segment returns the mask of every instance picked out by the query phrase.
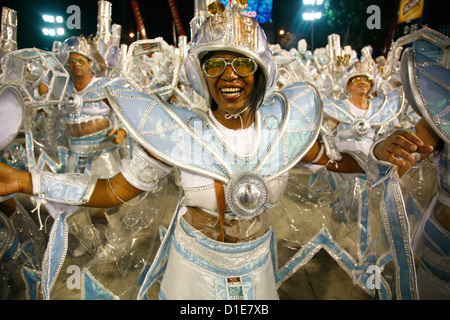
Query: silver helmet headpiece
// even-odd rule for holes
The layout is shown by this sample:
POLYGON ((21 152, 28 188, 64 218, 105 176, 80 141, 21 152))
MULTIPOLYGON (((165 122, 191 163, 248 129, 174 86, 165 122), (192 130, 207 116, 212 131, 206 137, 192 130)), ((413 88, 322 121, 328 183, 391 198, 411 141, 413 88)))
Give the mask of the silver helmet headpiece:
POLYGON ((262 71, 264 75, 266 83, 266 93, 275 84, 278 74, 276 66, 269 48, 266 36, 263 30, 255 19, 242 14, 242 10, 245 6, 246 1, 235 1, 225 7, 220 1, 214 1, 209 4, 208 8, 209 16, 202 24, 193 38, 185 62, 186 74, 194 90, 208 102, 210 97, 206 81, 201 66, 201 60, 208 52, 217 51, 230 51, 242 54, 255 60, 262 71))
POLYGON ((74 53, 79 54, 84 56, 90 60, 93 61, 93 52, 91 47, 87 39, 83 36, 72 36, 64 41, 61 46, 63 49, 65 56, 64 63, 62 64, 66 64, 70 53, 74 53))
POLYGON ((371 94, 375 90, 376 86, 375 68, 367 61, 358 61, 351 65, 347 70, 343 76, 341 82, 342 87, 345 91, 347 87, 349 81, 358 76, 365 76, 373 81, 369 90, 368 94, 371 94))

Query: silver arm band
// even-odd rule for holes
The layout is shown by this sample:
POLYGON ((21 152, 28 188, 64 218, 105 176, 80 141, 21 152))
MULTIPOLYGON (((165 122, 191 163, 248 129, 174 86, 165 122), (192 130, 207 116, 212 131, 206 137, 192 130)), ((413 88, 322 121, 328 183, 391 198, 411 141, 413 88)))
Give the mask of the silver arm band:
POLYGON ((396 167, 392 163, 385 161, 380 160, 376 158, 373 152, 374 148, 380 143, 387 139, 385 138, 381 138, 372 144, 371 148, 368 155, 365 169, 367 182, 371 185, 374 185, 381 181, 390 174, 390 172, 396 167))
POLYGON ((386 139, 386 137, 379 139, 373 143, 370 149, 368 157, 368 161, 369 161, 378 165, 389 167, 393 167, 396 166, 392 164, 392 163, 378 159, 374 154, 374 150, 377 145, 385 141, 386 139))
POLYGON ((98 177, 95 175, 88 176, 84 174, 77 174, 73 173, 69 174, 59 174, 48 172, 39 172, 35 170, 31 170, 32 183, 33 187, 33 194, 38 198, 39 198, 58 203, 73 205, 80 205, 89 201, 96 184, 98 177))
POLYGON ((318 155, 310 162, 314 164, 318 162, 322 156, 324 151, 324 145, 322 142, 319 153, 318 154, 318 155))
POLYGON ((171 172, 171 168, 162 164, 148 155, 140 145, 134 144, 131 158, 125 158, 121 161, 120 168, 121 173, 130 184, 139 189, 145 191, 153 191, 157 189, 158 181, 171 172))
POLYGON ((335 137, 331 131, 331 130, 328 125, 329 124, 323 124, 321 127, 321 135, 322 143, 325 149, 325 152, 328 157, 331 161, 339 161, 342 159, 342 155, 340 153, 337 147, 335 137))

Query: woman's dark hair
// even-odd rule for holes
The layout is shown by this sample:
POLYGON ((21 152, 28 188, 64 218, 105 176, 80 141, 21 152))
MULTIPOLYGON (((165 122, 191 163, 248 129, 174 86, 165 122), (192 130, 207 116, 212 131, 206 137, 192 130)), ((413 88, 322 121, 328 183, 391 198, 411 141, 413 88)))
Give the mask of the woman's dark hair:
MULTIPOLYGON (((264 99, 266 88, 266 80, 260 66, 254 74, 255 81, 255 85, 252 94, 250 98, 249 103, 251 109, 250 113, 252 118, 261 105, 264 99)), ((212 111, 216 110, 218 107, 217 103, 211 97, 210 107, 212 111)), ((210 52, 204 56, 201 60, 201 66, 211 56, 213 52, 210 52)))

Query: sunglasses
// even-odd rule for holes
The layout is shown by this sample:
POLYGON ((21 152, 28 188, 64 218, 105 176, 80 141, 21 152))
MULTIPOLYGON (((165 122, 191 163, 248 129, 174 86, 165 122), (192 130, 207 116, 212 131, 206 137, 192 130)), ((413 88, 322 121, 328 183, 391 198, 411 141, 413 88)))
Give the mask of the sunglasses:
POLYGON ((68 60, 68 64, 71 66, 75 65, 77 63, 81 66, 83 66, 89 61, 85 59, 81 59, 81 58, 79 59, 70 59, 68 60))
POLYGON ((372 85, 373 81, 373 79, 366 77, 358 77, 360 76, 356 77, 351 80, 354 85, 358 85, 364 82, 368 84, 368 85, 372 85))
POLYGON ((221 75, 225 70, 228 65, 230 65, 235 73, 242 77, 248 77, 254 74, 258 67, 257 63, 253 59, 244 57, 236 57, 231 62, 227 62, 225 58, 212 58, 207 60, 203 65, 203 70, 208 77, 217 77, 221 75))

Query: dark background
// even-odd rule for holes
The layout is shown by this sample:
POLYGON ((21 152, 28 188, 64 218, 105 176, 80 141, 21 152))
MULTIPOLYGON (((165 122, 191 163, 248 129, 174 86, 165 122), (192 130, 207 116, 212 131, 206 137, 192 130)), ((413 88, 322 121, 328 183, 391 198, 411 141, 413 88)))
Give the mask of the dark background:
MULTIPOLYGON (((363 46, 372 45, 374 57, 385 54, 389 46, 391 38, 395 40, 399 35, 395 24, 400 0, 325 0, 330 8, 334 8, 337 13, 337 23, 331 25, 330 20, 325 16, 314 23, 313 30, 311 22, 304 22, 301 18, 301 13, 304 8, 301 0, 273 0, 273 22, 262 25, 270 43, 279 43, 286 49, 297 46, 298 40, 303 38, 307 40, 309 46, 313 45, 312 49, 326 46, 328 34, 336 33, 341 36, 341 46, 350 45, 358 52, 363 46), (372 4, 379 6, 381 10, 381 29, 369 30, 366 26, 366 21, 369 16, 366 12, 366 8, 372 4), (279 29, 286 30, 285 35, 279 36, 279 29)), ((50 51, 54 38, 43 36, 42 29, 44 25, 42 14, 62 15, 65 21, 71 15, 65 11, 69 5, 78 5, 81 10, 81 30, 67 30, 65 35, 56 39, 62 41, 72 35, 95 35, 97 31, 97 19, 98 7, 97 0, 40 0, 36 1, 24 0, 0 0, 0 6, 6 6, 17 11, 18 15, 18 29, 17 40, 19 49, 33 47, 50 51)), ((167 43, 174 44, 174 31, 171 14, 167 0, 138 0, 144 21, 148 38, 163 37, 167 43)), ((137 31, 136 22, 129 0, 110 0, 112 7, 112 24, 118 24, 122 26, 122 43, 129 44, 137 38, 130 39, 128 33, 137 31)), ((425 7, 423 16, 420 23, 448 35, 449 21, 447 11, 443 6, 443 2, 431 0, 425 0, 425 7)), ((190 22, 194 15, 194 0, 176 0, 177 8, 182 21, 185 34, 191 39, 190 28, 190 22)))

